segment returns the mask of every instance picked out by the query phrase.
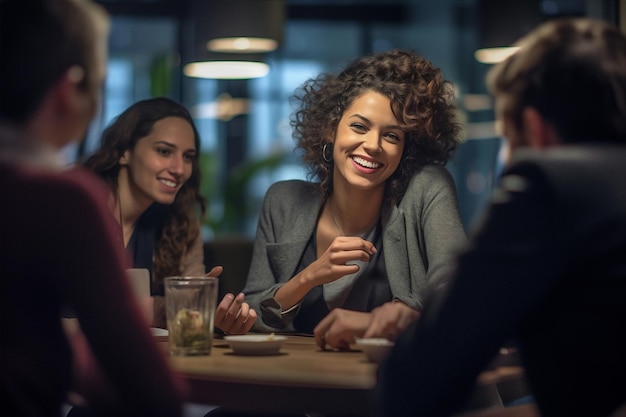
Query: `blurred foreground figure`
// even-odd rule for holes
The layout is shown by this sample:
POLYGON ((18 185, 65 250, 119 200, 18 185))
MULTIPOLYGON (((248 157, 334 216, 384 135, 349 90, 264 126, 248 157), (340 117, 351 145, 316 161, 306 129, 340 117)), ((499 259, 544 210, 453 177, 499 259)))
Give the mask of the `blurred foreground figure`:
POLYGON ((608 416, 626 401, 626 170, 626 37, 616 28, 599 21, 578 19, 546 22, 520 41, 521 50, 489 72, 487 83, 496 100, 496 113, 513 156, 482 222, 472 236, 467 250, 460 256, 447 294, 429 301, 420 320, 403 334, 379 372, 380 413, 387 416, 440 416, 455 413, 480 374, 510 336, 518 340, 529 383, 542 416, 608 416))
POLYGON ((10 416, 60 416, 62 404, 72 391, 98 415, 117 416, 179 416, 182 411, 182 386, 170 371, 163 353, 159 349, 136 302, 125 273, 128 264, 114 219, 108 212, 106 187, 95 175, 83 169, 64 170, 56 155, 60 148, 83 136, 96 110, 105 74, 109 20, 102 8, 89 0, 1 0, 0 5, 0 185, 4 193, 0 214, 0 414, 10 416), (61 317, 66 312, 73 312, 85 335, 65 333, 61 317))

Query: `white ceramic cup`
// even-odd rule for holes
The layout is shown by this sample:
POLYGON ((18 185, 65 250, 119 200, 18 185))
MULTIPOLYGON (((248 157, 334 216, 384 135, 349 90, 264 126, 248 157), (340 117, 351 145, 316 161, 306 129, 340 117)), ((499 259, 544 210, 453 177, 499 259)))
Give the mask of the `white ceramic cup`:
POLYGON ((144 268, 131 268, 126 270, 127 275, 139 306, 148 324, 151 324, 153 320, 153 300, 150 293, 150 272, 144 268))

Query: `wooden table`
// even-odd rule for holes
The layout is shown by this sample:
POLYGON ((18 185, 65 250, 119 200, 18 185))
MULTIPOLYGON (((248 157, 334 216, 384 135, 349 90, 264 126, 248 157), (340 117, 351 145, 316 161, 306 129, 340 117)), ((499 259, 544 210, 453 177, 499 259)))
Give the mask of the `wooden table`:
MULTIPOLYGON (((289 336, 279 354, 268 356, 236 356, 225 341, 218 338, 214 340, 212 351, 210 356, 169 357, 175 370, 184 375, 190 386, 191 402, 225 407, 243 411, 297 413, 309 412, 338 416, 369 416, 372 411, 372 395, 376 380, 377 364, 368 361, 362 351, 322 351, 316 346, 313 338, 304 336, 289 336)), ((486 372, 481 375, 478 386, 487 386, 522 376, 521 368, 509 367, 486 372)), ((167 339, 159 338, 162 348, 167 351, 167 339)))

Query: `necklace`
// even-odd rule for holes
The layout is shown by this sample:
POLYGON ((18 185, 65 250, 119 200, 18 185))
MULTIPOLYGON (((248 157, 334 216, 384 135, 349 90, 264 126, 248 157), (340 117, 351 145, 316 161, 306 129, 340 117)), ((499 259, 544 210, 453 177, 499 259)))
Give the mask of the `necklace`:
POLYGON ((346 236, 346 235, 341 226, 340 226, 335 214, 335 210, 332 206, 331 208, 330 201, 328 207, 331 216, 331 220, 332 220, 336 229, 339 233, 340 236, 346 236))
POLYGON ((340 236, 357 236, 363 238, 369 234, 376 225, 376 220, 373 224, 358 232, 353 234, 349 234, 345 233, 339 222, 337 217, 335 211, 334 205, 332 205, 330 200, 327 202, 328 206, 328 210, 330 213, 331 219, 337 232, 338 232, 340 236))

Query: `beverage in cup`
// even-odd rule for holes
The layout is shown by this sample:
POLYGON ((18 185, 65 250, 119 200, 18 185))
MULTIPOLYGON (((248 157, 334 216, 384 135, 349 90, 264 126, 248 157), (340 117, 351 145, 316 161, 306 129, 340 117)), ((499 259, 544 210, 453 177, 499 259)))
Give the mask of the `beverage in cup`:
POLYGON ((204 276, 190 277, 177 276, 165 278, 166 313, 170 354, 179 356, 196 355, 210 355, 214 329, 214 318, 216 306, 218 289, 218 278, 204 276))

